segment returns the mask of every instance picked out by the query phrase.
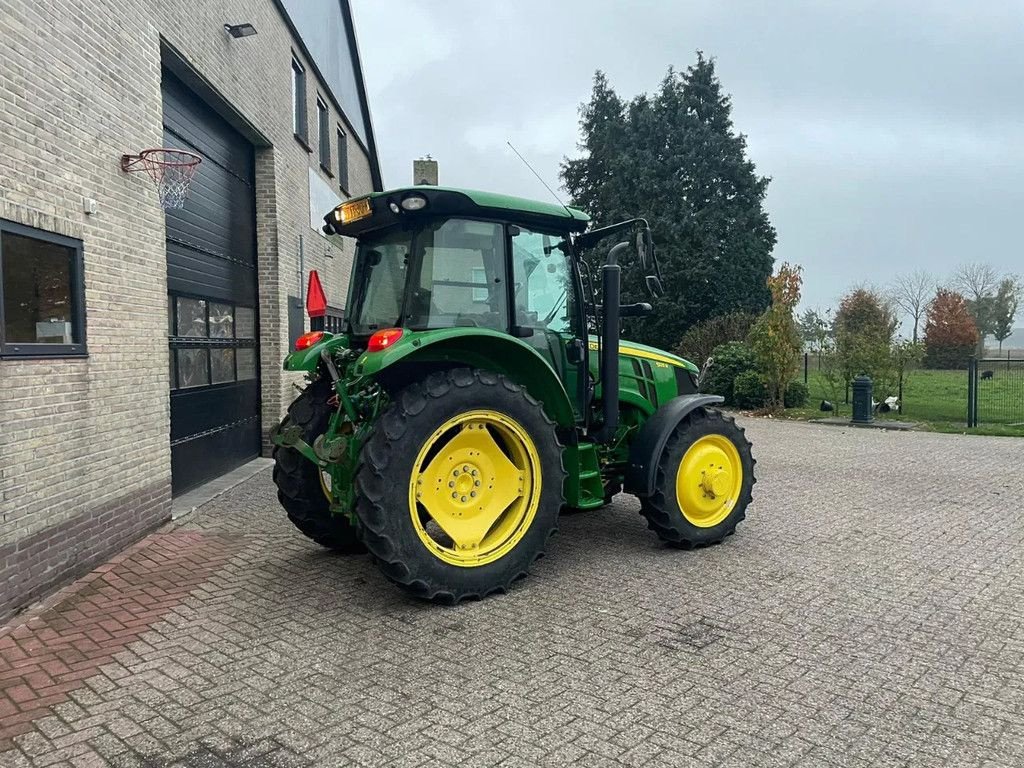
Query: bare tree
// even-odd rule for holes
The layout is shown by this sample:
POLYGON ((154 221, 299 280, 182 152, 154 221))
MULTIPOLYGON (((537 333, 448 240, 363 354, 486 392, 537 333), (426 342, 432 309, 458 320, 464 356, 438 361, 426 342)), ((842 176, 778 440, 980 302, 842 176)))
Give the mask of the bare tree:
POLYGON ((936 282, 934 277, 925 270, 915 270, 914 272, 901 274, 896 277, 895 283, 889 291, 891 301, 901 310, 913 320, 912 342, 917 343, 919 335, 919 326, 936 291, 936 282))
POLYGON ((993 332, 993 308, 994 298, 999 286, 1000 278, 997 272, 991 265, 979 262, 973 262, 959 266, 953 275, 952 282, 967 298, 969 308, 979 330, 978 355, 984 356, 986 336, 993 332))
POLYGON ((979 262, 967 263, 957 268, 953 275, 952 282, 968 299, 978 301, 991 296, 997 291, 999 283, 999 276, 997 272, 991 265, 979 262))

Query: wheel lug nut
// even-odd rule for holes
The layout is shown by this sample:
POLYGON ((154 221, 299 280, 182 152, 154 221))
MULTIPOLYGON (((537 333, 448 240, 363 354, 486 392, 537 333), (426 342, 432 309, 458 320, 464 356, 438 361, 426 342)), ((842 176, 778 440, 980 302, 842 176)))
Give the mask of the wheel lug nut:
POLYGON ((469 496, 475 498, 477 494, 476 495, 476 491, 471 491, 469 496))
POLYGON ((474 485, 478 488, 481 484, 480 480, 476 480, 475 482, 474 480, 474 485))
POLYGON ((478 473, 479 472, 475 469, 473 469, 471 473, 472 476, 476 477, 478 473))
POLYGON ((460 472, 457 468, 455 471, 454 469, 453 475, 457 477, 458 475, 459 477, 460 472))
POLYGON ((453 492, 452 494, 452 498, 457 498, 458 496, 458 494, 453 492))
POLYGON ((466 496, 462 496, 461 499, 462 502, 466 502, 467 501, 467 497, 466 496))
POLYGON ((469 467, 467 466, 463 466, 463 470, 464 472, 468 472, 469 471, 469 467))
POLYGON ((450 481, 448 484, 448 487, 453 488, 454 486, 454 481, 450 481))

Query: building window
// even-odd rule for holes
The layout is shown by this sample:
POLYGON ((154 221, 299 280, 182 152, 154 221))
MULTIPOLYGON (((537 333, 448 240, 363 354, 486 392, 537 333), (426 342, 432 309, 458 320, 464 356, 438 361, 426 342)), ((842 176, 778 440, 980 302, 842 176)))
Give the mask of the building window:
POLYGON ((170 389, 184 389, 250 380, 257 378, 255 308, 173 294, 169 297, 170 389))
POLYGON ((331 154, 329 124, 329 111, 325 102, 318 96, 317 101, 318 125, 318 142, 320 163, 321 167, 329 176, 333 176, 333 172, 331 168, 331 154))
POLYGON ((293 132, 303 145, 308 147, 308 132, 306 102, 306 82, 305 71, 301 64, 294 58, 292 58, 292 92, 293 114, 293 132))
POLYGON ((13 357, 82 356, 86 355, 85 336, 85 312, 82 245, 81 241, 5 221, 0 221, 0 355, 13 357))
POLYGON ((337 131, 338 153, 338 181, 340 190, 347 196, 349 187, 348 178, 347 136, 343 129, 340 126, 337 131))
POLYGON ((328 306, 326 312, 324 330, 333 334, 339 334, 344 332, 344 310, 334 307, 328 306))

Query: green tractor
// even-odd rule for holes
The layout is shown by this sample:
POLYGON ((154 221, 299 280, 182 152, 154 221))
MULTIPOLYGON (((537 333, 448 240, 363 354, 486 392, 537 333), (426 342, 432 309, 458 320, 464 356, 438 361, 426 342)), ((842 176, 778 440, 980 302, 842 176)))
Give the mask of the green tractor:
POLYGON ((313 330, 298 339, 283 367, 306 374, 308 384, 273 431, 277 494, 291 521, 313 541, 340 552, 368 551, 386 577, 414 595, 448 604, 505 591, 541 555, 563 509, 590 510, 606 505, 619 490, 638 496, 648 526, 667 544, 686 549, 716 543, 733 533, 751 500, 754 460, 742 429, 712 406, 723 398, 698 392, 698 369, 688 361, 648 346, 620 341, 620 317, 649 315, 650 303, 620 304, 620 258, 637 270, 651 299, 661 294, 661 283, 649 228, 642 218, 588 231, 589 216, 573 208, 470 190, 420 186, 373 194, 343 203, 325 217, 325 234, 357 239, 343 332, 332 334, 322 330, 326 300, 313 273, 307 303, 313 330), (599 295, 581 252, 616 235, 602 262, 599 295))

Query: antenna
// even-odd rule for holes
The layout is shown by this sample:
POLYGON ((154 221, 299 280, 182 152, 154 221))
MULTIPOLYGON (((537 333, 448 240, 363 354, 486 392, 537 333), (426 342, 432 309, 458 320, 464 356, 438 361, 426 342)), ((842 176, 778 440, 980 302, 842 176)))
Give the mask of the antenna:
POLYGON ((571 216, 573 215, 571 211, 552 189, 537 172, 527 161, 511 143, 510 141, 506 141, 508 145, 517 156, 535 176, 556 200, 566 211, 571 216))

